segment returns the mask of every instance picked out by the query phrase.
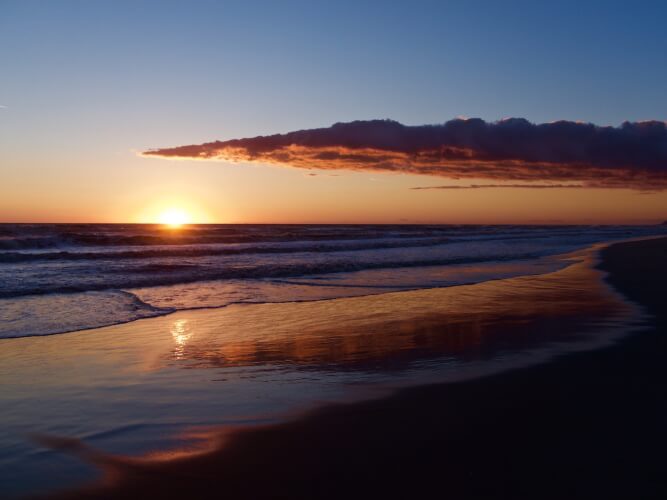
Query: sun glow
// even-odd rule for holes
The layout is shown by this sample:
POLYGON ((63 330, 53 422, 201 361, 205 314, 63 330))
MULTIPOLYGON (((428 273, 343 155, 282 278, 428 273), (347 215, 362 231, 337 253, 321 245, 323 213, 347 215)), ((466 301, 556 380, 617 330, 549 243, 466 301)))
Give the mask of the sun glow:
POLYGON ((160 214, 158 219, 160 223, 165 225, 171 228, 178 228, 190 222, 190 218, 188 214, 184 211, 180 209, 172 208, 174 209, 169 209, 160 214))
POLYGON ((141 209, 136 210, 133 222, 144 224, 156 224, 161 225, 166 229, 181 229, 182 227, 197 224, 210 224, 218 221, 209 212, 196 202, 194 202, 185 196, 179 195, 168 196, 162 195, 145 203, 141 209))

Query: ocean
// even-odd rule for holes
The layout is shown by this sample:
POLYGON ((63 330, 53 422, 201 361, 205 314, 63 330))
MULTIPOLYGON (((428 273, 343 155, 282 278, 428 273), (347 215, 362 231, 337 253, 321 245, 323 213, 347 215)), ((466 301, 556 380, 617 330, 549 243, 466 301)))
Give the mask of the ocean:
POLYGON ((264 303, 309 301, 475 283, 514 276, 547 273, 567 264, 551 257, 601 242, 667 233, 665 226, 360 225, 194 225, 173 229, 157 225, 113 224, 1 224, 0 229, 0 338, 8 338, 55 334, 111 325, 188 309, 222 307, 236 303, 264 303))

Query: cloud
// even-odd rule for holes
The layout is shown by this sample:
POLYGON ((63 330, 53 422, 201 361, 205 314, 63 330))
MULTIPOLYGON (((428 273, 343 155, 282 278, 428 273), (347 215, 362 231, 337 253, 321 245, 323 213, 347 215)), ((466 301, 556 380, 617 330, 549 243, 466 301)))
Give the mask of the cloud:
POLYGON ((562 189, 583 188, 587 186, 580 184, 534 184, 528 183, 526 184, 482 184, 460 185, 448 185, 426 186, 420 186, 409 188, 413 190, 437 190, 460 189, 472 189, 495 188, 521 188, 544 189, 562 189))
POLYGON ((530 183, 567 185, 573 183, 586 187, 623 188, 643 190, 667 190, 667 124, 661 121, 625 122, 620 127, 598 126, 593 124, 567 121, 538 124, 519 118, 510 118, 495 122, 458 118, 439 125, 407 126, 391 120, 358 121, 335 124, 331 127, 298 131, 282 134, 149 150, 142 155, 151 157, 264 163, 308 169, 365 171, 428 175, 453 179, 482 179, 493 182, 514 184, 506 187, 526 187, 530 183))

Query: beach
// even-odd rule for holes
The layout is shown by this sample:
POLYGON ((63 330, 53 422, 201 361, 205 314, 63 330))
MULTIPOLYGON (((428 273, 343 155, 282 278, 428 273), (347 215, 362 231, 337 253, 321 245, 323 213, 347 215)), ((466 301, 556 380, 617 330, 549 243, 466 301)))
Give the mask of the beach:
MULTIPOLYGON (((66 488, 56 498, 209 497, 222 493, 233 498, 402 498, 429 496, 436 492, 451 498, 658 498, 664 494, 663 463, 665 398, 662 381, 665 321, 661 308, 666 238, 612 245, 602 251, 601 268, 610 273, 606 279, 633 303, 627 301, 603 283, 595 249, 570 258, 576 263, 556 272, 446 288, 292 304, 241 305, 217 310, 187 311, 87 332, 12 341, 24 358, 54 363, 21 370, 21 359, 4 353, 5 373, 21 377, 49 403, 46 387, 51 386, 53 400, 71 399, 62 380, 47 380, 64 365, 76 369, 60 371, 88 384, 75 384, 78 396, 95 391, 98 409, 83 408, 81 425, 117 426, 132 407, 134 432, 117 431, 115 441, 140 441, 133 454, 113 452, 113 439, 67 436, 52 428, 26 430, 41 433, 35 439, 55 457, 90 466, 102 473, 91 482, 89 468, 76 489, 66 488), (149 425, 140 424, 142 414, 172 414, 173 427, 165 426, 157 437, 149 425), (182 430, 195 413, 220 416, 190 427, 189 441, 182 430), (215 374, 229 377, 216 396, 204 382, 215 374), (289 365, 270 372, 270 385, 257 374, 271 365, 289 365), (243 401, 244 393, 264 401, 264 406, 243 401)), ((18 393, 21 383, 7 380, 18 393)))
POLYGON ((427 2, 97 1, 38 2, 11 0, 0 2, 0 46, 5 47, 0 104, 0 500, 248 499, 667 500, 667 291, 667 102, 664 98, 667 2, 427 2))

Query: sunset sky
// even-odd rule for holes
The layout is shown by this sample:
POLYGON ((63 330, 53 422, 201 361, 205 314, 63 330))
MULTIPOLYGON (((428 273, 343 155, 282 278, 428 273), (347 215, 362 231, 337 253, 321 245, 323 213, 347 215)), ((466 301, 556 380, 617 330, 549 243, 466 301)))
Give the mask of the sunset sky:
MULTIPOLYGON (((491 124, 508 117, 524 118, 535 125, 561 120, 617 127, 624 122, 667 121, 666 2, 599 1, 551 2, 413 1, 397 7, 393 2, 286 2, 66 0, 0 0, 0 222, 160 222, 165 213, 181 212, 189 222, 250 223, 368 222, 387 223, 654 223, 667 219, 667 139, 651 132, 647 159, 630 149, 638 164, 616 166, 617 154, 596 154, 575 164, 551 163, 548 176, 542 163, 552 157, 527 158, 523 143, 518 157, 498 157, 487 149, 472 151, 497 173, 453 179, 450 171, 424 175, 402 166, 361 168, 355 163, 320 164, 309 155, 278 162, 263 151, 258 162, 255 150, 232 162, 218 156, 204 161, 163 154, 146 156, 147 151, 329 127, 340 121, 391 119, 408 126, 445 123, 458 117, 480 118, 491 124), (496 166, 526 160, 541 175, 525 180, 496 166), (575 188, 527 188, 523 185, 553 185, 584 184, 575 188), (450 186, 492 186, 463 189, 450 186)), ((577 134, 569 138, 566 154, 578 146, 577 134)), ((564 148, 559 135, 553 142, 564 148)))

